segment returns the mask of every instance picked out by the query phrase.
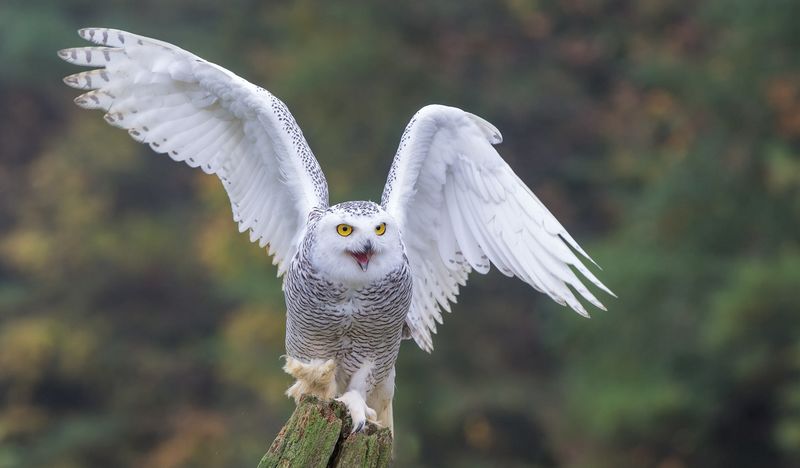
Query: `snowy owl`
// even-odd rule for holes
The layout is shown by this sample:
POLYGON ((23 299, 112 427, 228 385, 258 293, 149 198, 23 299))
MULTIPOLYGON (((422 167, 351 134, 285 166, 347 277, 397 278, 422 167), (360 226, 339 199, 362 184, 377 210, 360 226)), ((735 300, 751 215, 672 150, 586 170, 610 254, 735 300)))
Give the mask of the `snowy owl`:
POLYGON ((432 335, 472 270, 485 274, 492 264, 503 274, 516 277, 584 316, 588 314, 572 290, 598 308, 605 308, 582 283, 576 272, 607 293, 614 294, 593 275, 575 254, 590 258, 492 147, 502 141, 499 130, 482 118, 454 107, 430 104, 417 112, 404 131, 379 204, 357 200, 329 206, 327 182, 298 125, 283 102, 265 90, 220 67, 168 43, 113 29, 91 28, 79 30, 80 37, 103 46, 62 49, 58 56, 72 64, 101 67, 64 78, 66 85, 89 91, 74 100, 80 107, 105 110, 105 120, 158 152, 219 177, 230 199, 235 222, 274 257, 286 299, 286 369, 296 380, 286 393, 296 399, 306 393, 342 401, 349 410, 356 432, 369 420, 391 428, 396 362, 402 338, 412 338, 424 351, 433 351, 432 335))

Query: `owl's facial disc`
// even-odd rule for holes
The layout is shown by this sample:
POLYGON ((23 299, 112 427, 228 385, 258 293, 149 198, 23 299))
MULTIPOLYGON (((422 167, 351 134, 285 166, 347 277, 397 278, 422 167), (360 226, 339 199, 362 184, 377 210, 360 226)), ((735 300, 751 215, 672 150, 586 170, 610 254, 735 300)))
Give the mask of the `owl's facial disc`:
POLYGON ((374 252, 373 247, 371 241, 368 240, 363 246, 361 250, 355 251, 348 250, 348 252, 355 260, 363 272, 366 272, 368 268, 369 262, 374 252))
POLYGON ((312 225, 310 249, 310 261, 314 268, 329 281, 354 287, 362 287, 380 280, 396 270, 406 261, 399 226, 392 216, 375 203, 362 201, 340 203, 331 207, 312 225))

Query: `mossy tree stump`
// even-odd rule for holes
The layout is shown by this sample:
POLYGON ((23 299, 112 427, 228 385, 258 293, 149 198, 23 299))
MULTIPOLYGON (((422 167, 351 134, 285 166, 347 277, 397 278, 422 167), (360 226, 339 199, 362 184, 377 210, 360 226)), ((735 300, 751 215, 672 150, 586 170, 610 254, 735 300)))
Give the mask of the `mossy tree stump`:
POLYGON ((257 468, 292 467, 346 468, 351 467, 378 468, 388 467, 391 461, 392 449, 392 436, 388 428, 379 428, 370 422, 362 432, 351 433, 352 423, 345 406, 338 401, 323 401, 311 396, 304 396, 290 418, 281 430, 260 462, 257 468))

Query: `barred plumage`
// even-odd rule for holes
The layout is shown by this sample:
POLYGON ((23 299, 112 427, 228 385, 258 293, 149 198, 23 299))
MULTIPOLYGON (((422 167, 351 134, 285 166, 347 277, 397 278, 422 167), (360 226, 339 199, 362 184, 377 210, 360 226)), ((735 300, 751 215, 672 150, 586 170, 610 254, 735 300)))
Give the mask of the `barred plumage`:
POLYGON ((284 279, 284 291, 287 307, 286 342, 287 353, 294 358, 309 361, 316 359, 334 359, 338 366, 336 378, 340 393, 344 392, 353 374, 367 361, 373 362, 374 367, 367 377, 367 393, 388 377, 399 351, 403 325, 411 302, 412 282, 407 260, 400 264, 391 272, 371 283, 363 286, 355 287, 325 277, 313 264, 310 257, 312 246, 316 241, 316 223, 312 223, 284 279))

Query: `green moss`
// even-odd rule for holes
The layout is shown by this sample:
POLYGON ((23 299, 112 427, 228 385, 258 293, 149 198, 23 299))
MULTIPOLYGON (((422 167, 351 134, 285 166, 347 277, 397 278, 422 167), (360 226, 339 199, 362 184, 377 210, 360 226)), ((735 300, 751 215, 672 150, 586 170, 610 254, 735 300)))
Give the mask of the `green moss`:
POLYGON ((391 461, 392 439, 390 431, 371 424, 361 433, 350 434, 352 424, 345 408, 341 403, 334 401, 321 401, 317 398, 306 396, 301 401, 297 408, 280 432, 259 464, 258 468, 301 466, 306 467, 371 467, 380 468, 387 467, 391 461))

